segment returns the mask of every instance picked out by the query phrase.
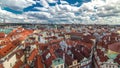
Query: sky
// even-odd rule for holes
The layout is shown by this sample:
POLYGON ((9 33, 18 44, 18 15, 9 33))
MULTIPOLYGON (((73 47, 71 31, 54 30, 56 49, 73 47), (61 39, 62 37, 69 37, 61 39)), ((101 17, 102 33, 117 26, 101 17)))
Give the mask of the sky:
POLYGON ((78 24, 111 24, 112 25, 116 24, 120 24, 120 1, 118 0, 0 0, 0 22, 2 23, 34 23, 51 24, 73 24, 71 23, 78 24), (4 21, 5 19, 5 22, 4 21))

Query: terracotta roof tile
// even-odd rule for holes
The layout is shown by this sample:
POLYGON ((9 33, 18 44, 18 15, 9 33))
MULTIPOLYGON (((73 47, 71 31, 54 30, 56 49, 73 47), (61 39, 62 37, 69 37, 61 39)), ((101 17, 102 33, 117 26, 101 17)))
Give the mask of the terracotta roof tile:
POLYGON ((93 43, 88 43, 81 41, 77 41, 77 45, 82 45, 88 48, 88 49, 92 49, 91 48, 93 45, 93 43))
POLYGON ((3 57, 12 51, 16 46, 10 43, 9 42, 6 46, 1 49, 0 50, 0 55, 3 57))
POLYGON ((33 61, 33 60, 36 56, 38 54, 38 50, 36 49, 34 49, 30 55, 27 60, 29 61, 33 61))
POLYGON ((4 32, 0 32, 0 38, 5 38, 5 33, 4 32))
POLYGON ((114 43, 110 45, 108 45, 108 49, 109 49, 116 52, 120 53, 120 42, 116 42, 118 43, 114 43))
POLYGON ((20 60, 19 59, 13 67, 14 68, 20 68, 23 64, 24 63, 20 60))
POLYGON ((74 60, 72 57, 66 54, 65 55, 65 62, 68 66, 71 65, 72 65, 72 63, 74 60))
POLYGON ((24 55, 24 51, 21 49, 22 50, 18 50, 14 53, 16 54, 16 58, 19 59, 24 55))
POLYGON ((72 54, 74 55, 74 59, 78 59, 76 60, 81 61, 84 57, 80 50, 76 48, 72 47, 71 50, 72 54))
MULTIPOLYGON (((74 58, 73 58, 60 49, 56 50, 56 55, 62 58, 63 58, 63 55, 65 57, 65 62, 68 66, 71 65, 74 60, 74 58)), ((78 55, 79 55, 79 54, 78 53, 78 55)), ((63 59, 63 60, 64 60, 64 59, 63 59)))
POLYGON ((50 44, 58 43, 62 40, 64 39, 54 39, 50 41, 50 44))
POLYGON ((104 62, 108 60, 108 57, 104 55, 103 51, 102 51, 99 49, 97 49, 97 54, 101 62, 104 62))
POLYGON ((24 68, 30 68, 30 65, 27 64, 26 63, 24 68))
POLYGON ((42 57, 46 66, 46 68, 50 67, 51 63, 52 65, 52 60, 56 59, 56 55, 54 53, 53 49, 49 49, 51 50, 46 50, 42 55, 42 57))
POLYGON ((37 54, 36 65, 35 64, 36 68, 44 68, 44 64, 42 62, 42 58, 39 54, 38 56, 37 54))

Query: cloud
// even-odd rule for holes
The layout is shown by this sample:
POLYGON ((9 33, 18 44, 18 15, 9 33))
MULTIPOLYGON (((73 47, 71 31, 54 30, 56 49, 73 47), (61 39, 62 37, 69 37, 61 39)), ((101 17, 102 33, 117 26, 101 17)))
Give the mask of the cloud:
POLYGON ((50 13, 42 12, 28 12, 26 13, 25 14, 25 15, 33 17, 38 19, 45 20, 49 18, 51 18, 51 17, 50 13))
POLYGON ((0 1, 2 4, 3 5, 6 7, 8 7, 15 10, 20 11, 27 7, 33 5, 31 4, 35 4, 35 1, 31 0, 18 0, 20 1, 16 0, 11 0, 13 1, 9 0, 0 0, 0 1))
POLYGON ((48 2, 45 0, 40 0, 40 4, 46 8, 50 7, 49 6, 48 2))
POLYGON ((56 0, 47 0, 48 3, 56 3, 58 1, 56 0))
MULTIPOLYGON (((120 2, 117 0, 109 0, 109 1, 107 0, 106 2, 99 0, 94 1, 82 4, 80 7, 77 7, 73 5, 69 5, 65 0, 60 2, 63 4, 56 4, 55 6, 51 6, 47 3, 52 3, 57 0, 40 0, 39 3, 44 6, 42 7, 34 7, 34 9, 40 10, 38 11, 33 11, 25 12, 22 14, 17 14, 17 15, 6 11, 1 9, 0 12, 1 14, 0 15, 5 17, 7 21, 19 23, 21 22, 26 23, 26 22, 33 23, 51 23, 49 24, 54 23, 61 24, 70 23, 68 24, 72 23, 76 23, 89 24, 120 24, 119 21, 120 23, 120 2)), ((31 5, 35 3, 34 2, 32 3, 31 4, 31 5)))

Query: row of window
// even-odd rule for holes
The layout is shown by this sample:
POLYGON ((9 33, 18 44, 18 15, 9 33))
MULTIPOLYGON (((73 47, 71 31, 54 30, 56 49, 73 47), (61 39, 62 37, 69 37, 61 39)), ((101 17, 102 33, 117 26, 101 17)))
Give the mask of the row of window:
POLYGON ((64 68, 64 65, 58 65, 60 66, 56 66, 55 68, 64 68))

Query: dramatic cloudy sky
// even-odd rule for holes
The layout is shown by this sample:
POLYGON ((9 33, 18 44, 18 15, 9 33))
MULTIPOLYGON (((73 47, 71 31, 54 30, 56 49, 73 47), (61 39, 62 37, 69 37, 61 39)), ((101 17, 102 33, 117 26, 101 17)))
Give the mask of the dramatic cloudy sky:
POLYGON ((6 23, 74 23, 91 24, 120 24, 120 1, 118 0, 0 0, 0 21, 2 24, 5 18, 6 23))

